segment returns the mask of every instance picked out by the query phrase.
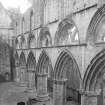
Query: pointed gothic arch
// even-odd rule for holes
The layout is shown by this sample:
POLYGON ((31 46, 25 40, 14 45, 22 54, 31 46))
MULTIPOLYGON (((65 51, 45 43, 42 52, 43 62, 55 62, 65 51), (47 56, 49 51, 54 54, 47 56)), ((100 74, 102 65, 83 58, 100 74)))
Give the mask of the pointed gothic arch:
POLYGON ((19 43, 18 36, 15 40, 15 45, 16 49, 19 49, 19 43))
POLYGON ((19 70, 20 78, 19 76, 20 80, 20 81, 22 85, 26 85, 25 82, 26 84, 27 77, 27 73, 26 64, 26 60, 24 52, 22 50, 19 60, 20 72, 19 70))
POLYGON ((25 48, 26 40, 24 35, 22 33, 21 38, 21 48, 24 49, 25 48))
POLYGON ((37 73, 41 74, 49 71, 44 71, 43 67, 46 67, 44 68, 48 67, 49 64, 49 68, 51 77, 53 76, 53 70, 52 66, 51 61, 47 53, 43 50, 41 54, 40 55, 37 66, 37 73))
POLYGON ((91 61, 86 70, 83 80, 83 84, 84 90, 89 91, 96 91, 96 90, 101 88, 101 84, 103 80, 103 75, 105 72, 105 50, 103 50, 97 54, 91 61))
POLYGON ((93 16, 88 27, 86 39, 87 42, 95 44, 93 43, 96 43, 105 42, 105 30, 104 32, 105 28, 105 4, 97 10, 93 16))
POLYGON ((19 60, 19 56, 17 50, 15 54, 15 59, 18 60, 19 60))
POLYGON ((31 51, 28 56, 27 61, 27 67, 30 68, 34 68, 34 70, 36 66, 36 62, 33 52, 31 51))
MULTIPOLYGON (((75 72, 77 76, 77 80, 79 80, 79 84, 81 80, 81 75, 77 64, 76 61, 72 55, 69 51, 65 51, 65 50, 61 52, 56 62, 54 69, 54 78, 57 79, 62 79, 66 78, 65 79, 68 77, 64 77, 68 75, 64 75, 64 72, 68 72, 63 70, 66 70, 64 69, 66 66, 70 67, 73 66, 73 68, 69 69, 71 68, 68 68, 69 71, 76 70, 73 72, 75 72)), ((80 84, 77 86, 79 89, 80 85, 80 84)), ((69 77, 71 75, 70 73, 69 77)))
POLYGON ((47 47, 52 45, 52 40, 49 29, 48 27, 43 27, 40 31, 38 39, 38 43, 39 47, 47 47))
POLYGON ((17 50, 14 56, 15 62, 15 66, 18 65, 19 65, 19 56, 17 50))
POLYGON ((61 21, 58 27, 55 37, 54 42, 55 40, 55 45, 64 45, 75 44, 79 44, 80 40, 79 42, 79 32, 73 20, 68 18, 65 18, 65 19, 61 21))
POLYGON ((67 80, 66 87, 66 93, 63 94, 66 94, 66 100, 69 101, 67 100, 71 101, 68 99, 73 99, 71 100, 79 103, 80 103, 80 99, 77 97, 80 95, 78 90, 80 89, 81 77, 79 69, 77 64, 74 58, 70 52, 65 50, 61 52, 60 55, 59 55, 54 68, 54 76, 55 80, 60 80, 58 81, 67 80))
POLYGON ((26 66, 26 60, 24 52, 21 52, 20 56, 19 61, 20 66, 26 66))
POLYGON ((30 32, 27 39, 28 44, 27 42, 29 48, 30 48, 33 41, 36 41, 35 37, 33 32, 30 32))
MULTIPOLYGON (((45 51, 43 50, 41 54, 40 55, 37 66, 37 74, 44 75, 42 74, 46 75, 47 74, 47 90, 49 94, 50 97, 52 97, 53 93, 53 69, 51 61, 49 57, 45 51)), ((44 81, 45 83, 46 81, 46 80, 44 81)))

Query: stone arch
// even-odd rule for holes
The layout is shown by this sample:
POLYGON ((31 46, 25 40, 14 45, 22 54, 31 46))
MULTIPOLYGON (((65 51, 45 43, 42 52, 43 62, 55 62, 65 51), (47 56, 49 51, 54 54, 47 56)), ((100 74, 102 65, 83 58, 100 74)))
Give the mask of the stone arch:
POLYGON ((49 29, 48 27, 43 27, 40 31, 38 39, 38 43, 39 47, 47 47, 52 45, 52 40, 49 29))
POLYGON ((67 18, 63 20, 62 20, 59 25, 55 36, 55 40, 54 38, 55 42, 54 41, 55 45, 62 45, 75 44, 79 44, 80 40, 79 42, 79 32, 73 20, 68 18, 67 18))
POLYGON ((53 70, 52 66, 51 61, 47 53, 43 50, 41 54, 40 55, 37 65, 37 73, 41 74, 44 73, 45 73, 42 69, 43 66, 48 65, 50 66, 51 76, 52 78, 53 76, 53 70))
MULTIPOLYGON (((41 83, 41 84, 42 89, 43 90, 39 90, 38 94, 40 94, 48 96, 47 92, 48 94, 49 92, 49 96, 52 97, 53 93, 53 70, 52 66, 51 61, 47 53, 43 50, 41 54, 40 55, 37 65, 37 75, 38 77, 36 78, 40 80, 36 82, 42 82, 41 83), (41 91, 41 93, 39 92, 41 91)), ((37 83, 39 84, 40 84, 40 83, 37 83)), ((40 87, 39 85, 38 87, 40 87)))
MULTIPOLYGON (((77 64, 74 58, 70 52, 65 50, 61 52, 56 62, 54 69, 54 77, 56 82, 57 80, 59 84, 59 81, 67 82, 65 83, 66 85, 62 87, 66 87, 63 89, 67 89, 64 91, 62 90, 63 93, 61 93, 66 95, 64 97, 67 102, 72 101, 79 103, 81 102, 80 97, 78 99, 78 97, 80 94, 78 90, 80 89, 81 77, 79 69, 77 64)), ((59 89, 61 87, 60 85, 59 89)))
POLYGON ((22 85, 26 85, 27 77, 27 73, 26 64, 26 60, 24 52, 22 51, 20 56, 19 61, 20 73, 19 71, 20 75, 19 79, 22 85))
POLYGON ((26 40, 24 35, 21 35, 21 47, 24 49, 25 48, 26 40))
POLYGON ((94 42, 98 43, 96 42, 101 42, 105 41, 105 38, 103 34, 104 34, 104 31, 102 30, 105 30, 104 28, 105 26, 105 5, 102 6, 102 7, 97 10, 92 18, 88 27, 86 39, 87 42, 92 43, 96 43, 94 42))
POLYGON ((35 40, 36 41, 35 37, 33 32, 30 32, 27 39, 28 45, 29 49, 30 48, 33 41, 35 40))
POLYGON ((15 40, 15 43, 16 49, 19 49, 19 42, 17 37, 15 40))
POLYGON ((24 52, 21 52, 20 56, 19 61, 20 66, 26 66, 26 60, 24 52))
POLYGON ((19 56, 17 51, 16 50, 15 56, 15 60, 19 61, 19 56))
MULTIPOLYGON (((30 52, 27 59, 27 66, 28 80, 28 88, 32 89, 36 88, 37 87, 35 87, 37 82, 36 79, 36 61, 34 55, 32 51, 30 51, 30 52)), ((37 89, 35 89, 35 90, 36 90, 37 89)))
POLYGON ((105 72, 105 62, 104 64, 105 60, 105 50, 103 50, 97 54, 91 61, 86 70, 83 80, 83 86, 84 90, 89 91, 98 91, 96 90, 101 88, 101 84, 103 80, 103 75, 105 72))
POLYGON ((32 51, 30 51, 27 59, 27 67, 28 67, 31 68, 29 67, 35 68, 36 66, 36 61, 34 55, 32 51))

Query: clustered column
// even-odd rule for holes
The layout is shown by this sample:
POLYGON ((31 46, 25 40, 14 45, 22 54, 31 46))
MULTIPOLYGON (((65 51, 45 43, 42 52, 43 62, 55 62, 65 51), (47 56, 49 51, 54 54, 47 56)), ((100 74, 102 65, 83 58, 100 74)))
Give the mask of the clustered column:
POLYGON ((34 69, 30 69, 29 71, 28 69, 28 91, 30 94, 30 96, 35 98, 36 97, 36 93, 35 80, 35 70, 34 69))
POLYGON ((44 101, 49 99, 49 95, 47 91, 47 80, 48 74, 47 73, 45 74, 37 74, 37 99, 41 101, 44 101))
POLYGON ((20 69, 21 69, 20 72, 21 72, 20 76, 20 80, 21 86, 25 86, 26 88, 26 66, 21 66, 20 69))
POLYGON ((81 93, 81 105, 97 105, 97 104, 98 100, 97 102, 98 96, 101 94, 94 91, 83 91, 79 93, 81 93))
POLYGON ((16 74, 15 81, 18 82, 20 81, 19 74, 20 76, 19 72, 20 70, 18 62, 15 66, 16 68, 15 67, 16 71, 16 74))
POLYGON ((56 105, 64 105, 66 102, 66 87, 67 79, 63 79, 61 80, 54 80, 53 89, 53 104, 56 105))

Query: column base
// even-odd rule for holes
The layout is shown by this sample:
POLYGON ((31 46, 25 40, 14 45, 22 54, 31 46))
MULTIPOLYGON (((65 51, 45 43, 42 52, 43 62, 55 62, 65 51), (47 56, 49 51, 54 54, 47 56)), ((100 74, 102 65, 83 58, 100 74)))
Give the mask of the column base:
POLYGON ((30 98, 36 98, 37 96, 36 89, 31 89, 29 88, 26 90, 29 95, 30 98))
POLYGON ((25 82, 21 82, 20 85, 22 87, 27 87, 27 83, 25 82))
POLYGON ((19 83, 19 79, 17 77, 14 81, 18 83, 19 83))
POLYGON ((36 105, 36 103, 39 102, 35 99, 37 98, 29 98, 27 102, 27 105, 36 105))
POLYGON ((41 102, 43 101, 47 101, 50 100, 49 94, 44 94, 46 95, 37 95, 37 98, 36 99, 41 102))
POLYGON ((50 98, 49 97, 47 93, 46 95, 42 95, 41 97, 41 95, 36 97, 37 98, 32 98, 30 96, 27 102, 27 105, 35 105, 39 102, 49 101, 50 98))

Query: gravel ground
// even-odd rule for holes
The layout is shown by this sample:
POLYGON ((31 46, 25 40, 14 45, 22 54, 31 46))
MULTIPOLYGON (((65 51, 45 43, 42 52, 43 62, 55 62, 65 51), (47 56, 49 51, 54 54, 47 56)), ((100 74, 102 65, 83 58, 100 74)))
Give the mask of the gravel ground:
MULTIPOLYGON (((1 83, 0 88, 0 105, 17 105, 18 102, 22 102, 21 101, 26 103, 26 101, 27 101, 29 97, 29 93, 26 91, 26 87, 22 87, 18 84, 14 82, 4 82, 6 83, 1 83)), ((36 104, 34 105, 44 105, 42 104, 48 105, 52 105, 52 100, 49 101, 41 102, 34 103, 36 104)))
POLYGON ((17 102, 24 101, 25 103, 28 99, 28 93, 24 90, 26 90, 26 87, 21 87, 17 84, 13 82, 4 82, 6 83, 1 83, 0 88, 0 94, 1 92, 0 97, 0 105, 17 105, 17 102))

